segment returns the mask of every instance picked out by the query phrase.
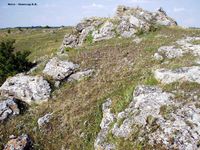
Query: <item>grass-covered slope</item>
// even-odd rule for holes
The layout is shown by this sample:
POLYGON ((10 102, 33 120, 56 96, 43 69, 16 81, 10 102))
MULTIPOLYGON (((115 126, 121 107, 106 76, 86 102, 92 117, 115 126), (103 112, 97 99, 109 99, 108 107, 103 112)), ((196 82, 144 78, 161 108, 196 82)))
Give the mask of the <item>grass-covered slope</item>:
POLYGON ((51 55, 53 53, 57 52, 60 46, 64 36, 66 33, 71 31, 71 28, 66 27, 64 28, 44 28, 32 29, 28 28, 28 29, 23 28, 19 30, 20 29, 14 28, 16 29, 1 29, 0 32, 0 40, 9 39, 15 39, 16 41, 15 47, 17 51, 23 50, 27 50, 32 52, 29 58, 31 61, 36 60, 40 57, 47 55, 51 55))
MULTIPOLYGON (((63 83, 60 88, 54 91, 51 99, 47 102, 40 105, 29 106, 25 113, 0 124, 0 147, 7 142, 10 135, 19 135, 23 133, 29 134, 33 140, 33 145, 35 149, 49 150, 60 149, 73 149, 71 150, 83 149, 88 150, 93 149, 94 141, 101 127, 99 127, 102 117, 101 106, 106 98, 111 98, 113 103, 112 106, 112 111, 116 113, 122 111, 129 103, 132 99, 132 94, 135 87, 140 84, 153 85, 158 85, 163 86, 153 77, 152 70, 159 68, 174 68, 193 65, 194 56, 181 57, 181 58, 170 60, 168 64, 157 61, 152 57, 159 47, 170 44, 185 36, 200 36, 200 30, 185 29, 179 28, 163 28, 157 31, 139 36, 144 40, 138 44, 134 43, 132 38, 129 39, 117 38, 91 44, 86 44, 81 47, 76 49, 72 49, 68 52, 69 60, 81 65, 81 68, 94 68, 96 71, 94 76, 79 82, 63 83), (50 111, 54 113, 52 121, 45 130, 40 131, 37 125, 37 119, 50 111)), ((7 37, 5 31, 1 31, 0 36, 5 38, 12 38, 16 39, 16 48, 19 50, 31 49, 30 61, 56 52, 60 45, 64 35, 69 29, 63 29, 55 31, 55 33, 45 32, 40 29, 37 30, 29 30, 21 32, 12 31, 7 37)), ((109 137, 121 149, 149 149, 145 143, 139 143, 133 138, 125 141, 114 137, 109 137)), ((169 85, 162 87, 168 91, 179 89, 183 89, 188 90, 188 87, 195 90, 200 88, 199 84, 187 83, 174 85, 169 85)))

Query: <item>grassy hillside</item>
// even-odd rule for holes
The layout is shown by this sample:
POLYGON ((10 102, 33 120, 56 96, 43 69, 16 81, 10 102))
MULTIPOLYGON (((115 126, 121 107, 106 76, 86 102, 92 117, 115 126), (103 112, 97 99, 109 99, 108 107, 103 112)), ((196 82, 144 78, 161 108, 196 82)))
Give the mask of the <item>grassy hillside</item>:
MULTIPOLYGON (((49 101, 40 105, 29 106, 29 109, 23 114, 11 119, 3 124, 0 124, 0 147, 7 142, 9 135, 19 135, 22 133, 28 133, 33 140, 34 148, 43 150, 69 149, 74 150, 81 149, 88 150, 93 149, 93 143, 100 129, 99 125, 102 118, 101 106, 106 98, 111 98, 113 102, 112 107, 112 112, 119 112, 127 106, 131 100, 134 87, 139 84, 156 85, 160 83, 155 80, 152 74, 152 70, 158 68, 175 68, 183 66, 191 66, 193 63, 194 56, 189 56, 170 61, 167 65, 161 61, 155 61, 152 57, 160 46, 168 45, 185 36, 200 36, 200 30, 176 28, 166 28, 162 27, 160 30, 147 34, 139 35, 143 40, 138 44, 134 43, 132 38, 128 39, 123 39, 117 38, 105 41, 85 45, 80 48, 70 50, 68 59, 76 63, 80 64, 81 68, 94 68, 96 71, 94 76, 79 82, 67 83, 63 83, 59 89, 55 89, 49 101), (40 131, 37 125, 37 119, 49 112, 53 112, 54 116, 49 126, 44 131, 40 131)), ((63 29, 57 30, 53 34, 50 30, 38 29, 36 30, 27 30, 20 32, 15 30, 8 34, 4 31, 0 31, 0 38, 12 38, 16 39, 16 46, 17 50, 31 50, 30 61, 46 55, 50 55, 56 52, 60 45, 66 32, 71 29, 63 29)), ((147 149, 151 149, 144 143, 139 143, 133 139, 125 141, 114 137, 110 137, 120 149, 147 149)), ((182 89, 186 89, 190 87, 200 88, 200 86, 192 83, 184 84, 179 83, 175 86, 169 86, 162 87, 167 90, 182 89)))
POLYGON ((64 35, 72 29, 66 27, 64 28, 47 28, 29 29, 10 29, 10 33, 9 34, 9 29, 1 29, 0 32, 0 40, 7 39, 15 39, 16 41, 16 45, 15 43, 16 50, 20 51, 21 50, 28 50, 32 52, 29 58, 32 61, 41 57, 46 55, 50 55, 53 53, 57 52, 62 42, 64 35))

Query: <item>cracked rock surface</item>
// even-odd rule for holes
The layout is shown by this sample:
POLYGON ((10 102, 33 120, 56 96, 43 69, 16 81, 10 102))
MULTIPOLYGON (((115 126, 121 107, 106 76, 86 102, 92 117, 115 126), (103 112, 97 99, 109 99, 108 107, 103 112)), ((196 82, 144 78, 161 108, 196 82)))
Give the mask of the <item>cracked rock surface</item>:
MULTIPOLYGON (((101 129, 96 139, 95 144, 95 148, 106 149, 117 149, 116 145, 107 139, 109 132, 116 138, 123 138, 128 141, 130 137, 133 136, 140 141, 148 141, 149 144, 153 146, 157 144, 161 144, 164 149, 194 150, 197 150, 199 146, 200 132, 200 108, 195 105, 196 103, 195 101, 186 103, 176 101, 173 94, 164 91, 160 88, 156 86, 149 86, 141 85, 136 87, 133 95, 133 99, 125 110, 116 114, 110 113, 110 108, 106 107, 108 109, 103 109, 103 116, 102 121, 100 125, 101 129), (114 124, 112 126, 109 124, 114 124), (112 147, 108 146, 112 145, 112 147)), ((110 100, 103 103, 103 107, 112 105, 110 100)))
POLYGON ((18 115, 20 114, 20 110, 17 103, 16 104, 16 100, 13 98, 9 98, 1 102, 0 103, 0 121, 2 121, 12 116, 18 115))
POLYGON ((13 97, 17 99, 19 99, 27 103, 35 102, 38 103, 45 101, 47 101, 50 97, 50 95, 51 89, 49 84, 43 77, 39 76, 31 76, 22 74, 18 74, 14 76, 7 79, 0 88, 1 95, 5 97, 13 97))
POLYGON ((156 79, 160 81, 162 83, 167 84, 179 81, 185 82, 183 81, 194 82, 195 82, 200 84, 200 67, 198 66, 193 66, 191 67, 184 67, 173 70, 165 69, 157 69, 154 74, 156 79))
POLYGON ((43 71, 43 73, 51 77, 56 80, 62 80, 71 75, 75 70, 76 69, 79 67, 78 65, 71 62, 65 61, 63 61, 59 59, 56 57, 55 57, 51 59, 46 65, 43 71))

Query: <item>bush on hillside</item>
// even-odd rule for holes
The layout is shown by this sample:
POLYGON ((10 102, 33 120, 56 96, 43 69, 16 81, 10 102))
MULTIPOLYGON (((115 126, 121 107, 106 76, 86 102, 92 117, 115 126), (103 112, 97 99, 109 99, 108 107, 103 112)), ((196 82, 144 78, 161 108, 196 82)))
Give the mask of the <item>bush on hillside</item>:
POLYGON ((32 63, 28 61, 27 57, 29 56, 30 52, 28 51, 20 52, 20 51, 15 53, 15 49, 14 46, 15 40, 8 40, 0 42, 0 85, 5 81, 7 77, 12 76, 18 73, 28 71, 33 65, 32 63))

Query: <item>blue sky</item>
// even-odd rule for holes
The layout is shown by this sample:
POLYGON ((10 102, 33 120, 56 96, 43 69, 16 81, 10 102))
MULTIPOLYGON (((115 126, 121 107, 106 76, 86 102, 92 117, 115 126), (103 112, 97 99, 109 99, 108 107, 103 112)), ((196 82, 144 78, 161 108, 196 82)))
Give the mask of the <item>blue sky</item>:
POLYGON ((177 21, 179 25, 189 27, 187 26, 200 27, 200 0, 0 0, 0 28, 4 27, 27 26, 47 25, 51 26, 70 25, 74 25, 79 22, 82 18, 92 16, 102 16, 106 17, 113 16, 116 8, 119 5, 125 5, 134 7, 139 6, 150 11, 154 11, 161 6, 166 11, 168 15, 172 17, 177 21), (39 6, 8 6, 7 3, 37 3, 39 6))

